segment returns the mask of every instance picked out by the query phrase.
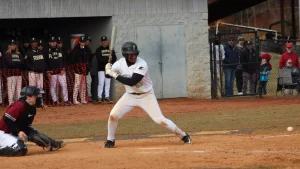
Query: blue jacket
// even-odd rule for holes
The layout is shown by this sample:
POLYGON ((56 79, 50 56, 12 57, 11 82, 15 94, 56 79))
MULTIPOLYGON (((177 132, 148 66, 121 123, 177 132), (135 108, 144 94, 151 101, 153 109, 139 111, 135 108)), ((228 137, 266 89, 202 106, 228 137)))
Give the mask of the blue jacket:
POLYGON ((270 71, 268 66, 266 63, 265 66, 263 66, 262 70, 260 72, 260 81, 267 82, 269 78, 270 71), (266 72, 268 74, 263 74, 263 72, 266 72))
POLYGON ((236 69, 237 65, 239 62, 239 53, 238 55, 239 49, 235 46, 233 46, 233 47, 228 44, 226 44, 224 48, 225 54, 225 59, 223 61, 223 68, 232 68, 236 69))

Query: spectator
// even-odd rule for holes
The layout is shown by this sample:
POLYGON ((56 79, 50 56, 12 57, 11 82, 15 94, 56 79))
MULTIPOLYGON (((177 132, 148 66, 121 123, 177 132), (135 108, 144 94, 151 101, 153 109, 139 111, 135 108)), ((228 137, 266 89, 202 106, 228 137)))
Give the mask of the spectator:
POLYGON ((292 61, 292 66, 298 68, 299 68, 299 62, 298 57, 296 53, 292 51, 292 46, 294 46, 290 43, 287 43, 286 46, 286 52, 282 54, 281 58, 280 56, 279 65, 280 69, 281 69, 286 65, 287 61, 287 60, 291 59, 292 61))
POLYGON ((272 68, 271 64, 269 62, 271 58, 271 55, 267 54, 263 54, 261 57, 260 68, 259 85, 260 83, 259 89, 259 93, 266 95, 267 94, 267 90, 266 86, 269 79, 269 75, 272 68))
POLYGON ((245 47, 244 46, 244 38, 243 36, 239 36, 238 39, 238 44, 236 46, 238 50, 239 61, 239 65, 237 65, 236 74, 235 72, 236 80, 236 86, 238 91, 238 95, 243 95, 242 88, 243 83, 242 70, 242 65, 240 64, 240 60, 241 54, 245 47))
POLYGON ((108 41, 106 36, 102 36, 101 39, 101 45, 96 51, 96 56, 98 63, 98 81, 99 79, 98 86, 98 102, 100 103, 104 101, 108 103, 112 103, 110 99, 110 86, 111 78, 106 77, 105 74, 105 66, 109 61, 109 57, 111 54, 111 63, 113 64, 116 60, 116 56, 114 50, 111 51, 109 48, 108 41), (103 89, 105 87, 105 98, 106 99, 102 100, 103 89))
POLYGON ((220 45, 219 38, 216 34, 215 38, 213 46, 214 44, 214 47, 212 49, 214 54, 216 55, 216 68, 218 80, 219 80, 220 74, 220 59, 221 61, 224 60, 225 56, 224 46, 221 43, 220 45))
POLYGON ((242 69, 243 83, 243 94, 245 95, 247 94, 248 86, 248 82, 250 82, 250 94, 255 94, 255 89, 257 78, 257 72, 259 69, 259 56, 257 52, 253 48, 252 42, 251 41, 247 41, 246 44, 246 48, 242 51, 241 56, 241 60, 240 60, 243 67, 242 69))
POLYGON ((235 72, 238 62, 238 49, 235 47, 234 42, 234 37, 230 37, 228 40, 228 44, 226 44, 224 48, 225 54, 225 58, 223 61, 223 69, 225 76, 225 96, 232 96, 233 94, 233 88, 234 84, 235 72))
POLYGON ((15 40, 11 40, 9 43, 8 48, 4 56, 4 66, 5 72, 4 70, 4 75, 7 79, 7 83, 8 99, 9 105, 18 100, 20 96, 20 92, 22 87, 22 82, 21 71, 24 66, 24 58, 22 54, 20 53, 16 44, 15 40))
MULTIPOLYGON (((299 68, 294 67, 293 65, 293 61, 292 59, 288 59, 285 65, 286 66, 282 68, 280 72, 279 70, 279 83, 283 84, 284 85, 284 89, 283 92, 285 96, 290 95, 291 95, 294 93, 293 90, 296 90, 294 84, 300 83, 299 82, 299 78, 300 74, 299 72, 299 68)), ((296 91, 295 93, 297 93, 296 91)))

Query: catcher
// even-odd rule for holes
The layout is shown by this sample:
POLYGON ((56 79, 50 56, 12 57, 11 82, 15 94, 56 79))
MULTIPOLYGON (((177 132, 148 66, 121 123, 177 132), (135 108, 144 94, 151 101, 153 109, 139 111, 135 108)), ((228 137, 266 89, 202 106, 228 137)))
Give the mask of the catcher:
POLYGON ((20 97, 18 101, 10 105, 4 115, 0 121, 0 156, 25 156, 27 153, 27 147, 24 143, 28 141, 36 143, 39 147, 46 148, 50 151, 59 149, 65 147, 65 142, 61 141, 57 141, 39 132, 31 126, 33 121, 36 114, 36 106, 39 106, 42 102, 42 97, 37 97, 45 92, 43 90, 33 86, 27 86, 22 89, 20 93, 20 97))

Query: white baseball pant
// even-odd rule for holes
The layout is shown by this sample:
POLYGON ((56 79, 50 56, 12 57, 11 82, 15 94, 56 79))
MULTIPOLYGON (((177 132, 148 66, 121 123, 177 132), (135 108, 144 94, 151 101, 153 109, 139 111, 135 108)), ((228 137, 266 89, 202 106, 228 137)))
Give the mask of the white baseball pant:
POLYGON ((89 71, 87 76, 86 74, 87 89, 87 94, 91 99, 92 95, 91 90, 92 80, 90 72, 89 71))
POLYGON ((18 137, 14 136, 10 134, 5 133, 4 131, 0 130, 0 149, 3 148, 7 147, 7 146, 11 147, 18 141, 18 137))
POLYGON ((86 76, 84 75, 77 74, 75 73, 74 89, 73 92, 73 102, 76 104, 78 104, 77 98, 79 90, 80 88, 80 93, 81 103, 86 103, 86 76))
POLYGON ((102 98, 103 89, 105 86, 104 92, 105 90, 105 98, 109 97, 110 95, 110 86, 111 78, 106 78, 105 75, 105 71, 98 71, 98 98, 102 98))
POLYGON ((152 90, 147 93, 140 95, 136 95, 130 94, 126 92, 120 99, 113 108, 110 114, 108 121, 108 135, 107 140, 114 140, 115 138, 115 134, 118 123, 118 120, 135 107, 139 107, 145 111, 150 117, 154 122, 164 127, 165 127, 171 131, 182 137, 186 135, 183 131, 176 126, 172 121, 164 117, 161 111, 156 98, 153 90, 152 90))
POLYGON ((62 88, 62 94, 65 102, 68 101, 68 91, 67 87, 66 74, 64 73, 63 75, 57 74, 51 76, 50 83, 50 90, 52 98, 52 99, 55 103, 58 99, 57 98, 57 83, 59 83, 62 88))
POLYGON ((29 76, 28 74, 29 84, 31 86, 33 86, 43 89, 43 73, 39 73, 30 71, 29 73, 28 71, 29 76))
POLYGON ((12 77, 7 77, 7 85, 8 97, 9 105, 10 105, 19 99, 20 95, 20 93, 22 86, 22 76, 10 76, 12 77))

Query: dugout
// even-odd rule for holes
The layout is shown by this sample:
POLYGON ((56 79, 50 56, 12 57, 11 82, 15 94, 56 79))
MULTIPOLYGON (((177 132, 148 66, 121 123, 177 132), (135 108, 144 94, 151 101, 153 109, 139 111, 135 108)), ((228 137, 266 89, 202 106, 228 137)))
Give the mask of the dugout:
MULTIPOLYGON (((73 18, 41 18, 19 19, 4 19, 0 20, 0 43, 4 53, 7 48, 8 39, 9 40, 17 37, 20 41, 20 45, 23 45, 24 40, 31 37, 35 37, 43 40, 46 49, 48 45, 48 40, 50 36, 61 37, 63 41, 65 50, 68 51, 71 47, 71 35, 76 34, 84 34, 92 38, 92 42, 89 44, 93 54, 96 50, 101 44, 100 40, 101 36, 107 36, 110 41, 112 25, 112 17, 75 17, 73 18)), ((91 72, 92 77, 93 81, 92 86, 92 95, 94 100, 98 99, 97 98, 98 74, 97 76, 97 61, 94 56, 91 72)), ((111 87, 112 95, 114 91, 114 87, 111 87)), ((111 85, 113 86, 114 82, 112 81, 111 85)))

